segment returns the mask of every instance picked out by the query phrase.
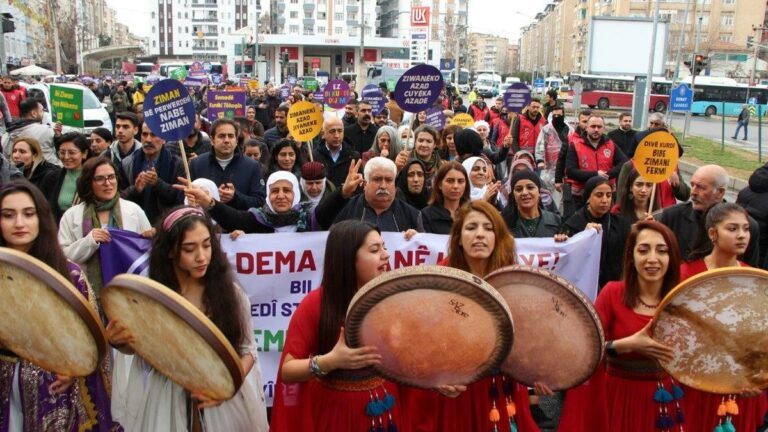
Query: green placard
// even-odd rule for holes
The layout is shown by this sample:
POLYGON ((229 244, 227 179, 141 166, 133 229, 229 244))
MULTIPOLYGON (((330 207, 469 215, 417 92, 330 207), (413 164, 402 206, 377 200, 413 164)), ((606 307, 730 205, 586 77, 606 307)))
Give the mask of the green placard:
POLYGON ((183 80, 185 79, 187 75, 187 71, 186 69, 182 67, 183 68, 178 68, 172 71, 170 77, 170 78, 179 80, 183 80))
POLYGON ((84 128, 83 107, 83 90, 81 89, 52 85, 50 87, 50 96, 52 108, 52 114, 54 121, 60 122, 64 125, 79 128, 84 128))
POLYGON ((388 91, 394 91, 397 81, 396 79, 387 79, 386 83, 388 91))
POLYGON ((303 86, 306 90, 313 91, 317 90, 318 86, 318 81, 314 78, 305 78, 304 81, 303 86))

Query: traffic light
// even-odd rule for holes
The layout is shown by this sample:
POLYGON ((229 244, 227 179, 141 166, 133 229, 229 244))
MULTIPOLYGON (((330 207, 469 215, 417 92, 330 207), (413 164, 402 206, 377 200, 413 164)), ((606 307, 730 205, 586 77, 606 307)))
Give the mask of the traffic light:
POLYGON ((2 13, 2 32, 3 34, 7 33, 11 33, 15 32, 15 23, 13 20, 13 16, 9 13, 2 13))
POLYGON ((289 61, 289 55, 288 51, 284 51, 280 53, 280 58, 282 63, 287 64, 289 61))
POLYGON ((754 38, 754 36, 747 36, 746 45, 747 48, 753 48, 754 38))
POLYGON ((708 68, 709 64, 709 57, 699 54, 695 55, 695 59, 693 71, 693 75, 699 75, 703 71, 708 68))

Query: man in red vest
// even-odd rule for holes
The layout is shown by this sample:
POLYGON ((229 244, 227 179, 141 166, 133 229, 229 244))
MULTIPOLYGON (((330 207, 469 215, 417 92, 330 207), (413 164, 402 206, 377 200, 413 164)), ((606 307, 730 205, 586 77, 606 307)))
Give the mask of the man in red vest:
POLYGON ((600 176, 611 180, 612 186, 615 190, 615 183, 622 166, 628 160, 623 152, 604 133, 605 128, 603 116, 591 115, 588 120, 586 132, 579 137, 574 139, 570 142, 566 160, 566 165, 565 169, 567 180, 571 185, 571 192, 576 210, 584 205, 584 185, 591 177, 600 176))
POLYGON ((484 120, 488 114, 489 115, 490 111, 487 105, 486 105, 483 97, 477 94, 477 97, 468 109, 468 113, 472 116, 475 121, 484 120))
POLYGON ((541 101, 537 98, 532 98, 529 104, 520 115, 516 116, 511 126, 512 146, 513 154, 521 150, 525 150, 535 155, 535 146, 542 127, 546 124, 546 121, 541 113, 541 101))

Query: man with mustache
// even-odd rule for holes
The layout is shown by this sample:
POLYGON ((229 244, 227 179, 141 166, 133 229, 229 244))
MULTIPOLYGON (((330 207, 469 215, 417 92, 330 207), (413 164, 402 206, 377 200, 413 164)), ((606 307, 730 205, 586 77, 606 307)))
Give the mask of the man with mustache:
MULTIPOLYGON (((706 232, 705 225, 706 214, 714 205, 723 202, 729 178, 725 169, 717 165, 705 165, 698 168, 692 176, 690 182, 691 186, 690 201, 666 208, 659 214, 655 214, 656 219, 669 227, 674 233, 678 241, 683 260, 689 261, 693 252, 712 247, 711 242, 706 232)), ((759 227, 757 221, 750 216, 749 220, 750 228, 750 242, 742 260, 751 266, 758 267, 760 262, 758 242, 759 238, 759 227)))
POLYGON ((366 101, 360 101, 358 104, 358 115, 356 123, 346 127, 344 133, 344 142, 354 150, 361 154, 366 151, 370 150, 379 127, 372 123, 373 118, 372 111, 372 105, 366 101))
MULTIPOLYGON (((349 219, 365 221, 375 225, 382 231, 405 233, 407 238, 416 233, 424 231, 420 212, 396 196, 395 180, 396 176, 396 166, 390 159, 382 157, 374 157, 365 164, 363 193, 355 195, 350 192, 349 188, 342 187, 323 200, 316 209, 317 214, 337 214, 334 223, 349 219)), ((359 175, 360 160, 350 166, 349 174, 345 183, 350 183, 350 179, 359 175)), ((325 225, 323 229, 329 228, 325 225)))
POLYGON ((172 188, 179 177, 184 177, 184 169, 180 158, 173 155, 165 147, 165 141, 150 130, 149 126, 145 121, 142 131, 142 147, 122 161, 122 168, 128 179, 130 185, 121 192, 121 196, 140 205, 144 210, 149 220, 153 225, 162 214, 169 209, 182 204, 183 200, 183 191, 172 188))

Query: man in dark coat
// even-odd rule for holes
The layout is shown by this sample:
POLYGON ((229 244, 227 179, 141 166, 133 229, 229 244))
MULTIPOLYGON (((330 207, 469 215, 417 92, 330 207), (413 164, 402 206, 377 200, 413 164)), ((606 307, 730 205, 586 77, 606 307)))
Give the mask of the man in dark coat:
POLYGON ((214 182, 219 190, 220 202, 240 210, 246 210, 250 208, 259 208, 264 205, 266 197, 264 179, 262 178, 261 165, 254 160, 244 156, 238 149, 237 145, 239 132, 237 123, 229 119, 218 119, 213 124, 211 130, 211 136, 213 140, 211 151, 201 155, 190 162, 190 173, 193 180, 200 178, 206 178, 214 182))
POLYGON ((372 105, 367 101, 360 101, 358 104, 358 113, 356 123, 346 127, 344 133, 344 142, 357 152, 361 154, 371 149, 378 128, 376 125, 372 123, 373 118, 372 113, 372 105))
MULTIPOLYGON (((706 165, 698 168, 691 178, 691 197, 690 201, 666 208, 655 217, 667 226, 674 232, 679 244, 682 258, 687 261, 691 259, 691 254, 708 248, 710 240, 706 234, 705 223, 706 214, 710 208, 723 201, 729 179, 727 172, 721 167, 717 165, 706 165)), ((756 267, 760 265, 758 244, 759 230, 757 222, 750 216, 750 242, 742 260, 751 266, 756 267)))
POLYGON ((637 132, 632 127, 632 115, 628 112, 622 112, 619 117, 619 127, 608 133, 608 138, 612 140, 624 153, 628 159, 632 159, 637 145, 634 140, 637 132))
POLYGON ((419 233, 424 231, 420 212, 397 197, 395 184, 396 172, 396 166, 390 159, 382 157, 374 157, 367 162, 364 172, 365 184, 363 194, 351 195, 349 187, 338 190, 322 201, 315 210, 319 213, 332 212, 339 212, 333 223, 350 219, 368 222, 378 227, 381 231, 396 232, 406 232, 412 229, 419 233))
POLYGON ((344 138, 344 127, 341 119, 337 117, 331 117, 326 119, 323 125, 323 140, 314 146, 313 159, 316 161, 322 162, 325 167, 327 175, 327 179, 331 181, 338 190, 344 183, 353 160, 359 160, 361 155, 343 142, 344 138))
POLYGON ((750 215, 758 222, 760 234, 759 245, 759 252, 761 259, 761 268, 768 269, 768 163, 759 168, 750 176, 748 186, 740 191, 736 202, 747 210, 750 215))

